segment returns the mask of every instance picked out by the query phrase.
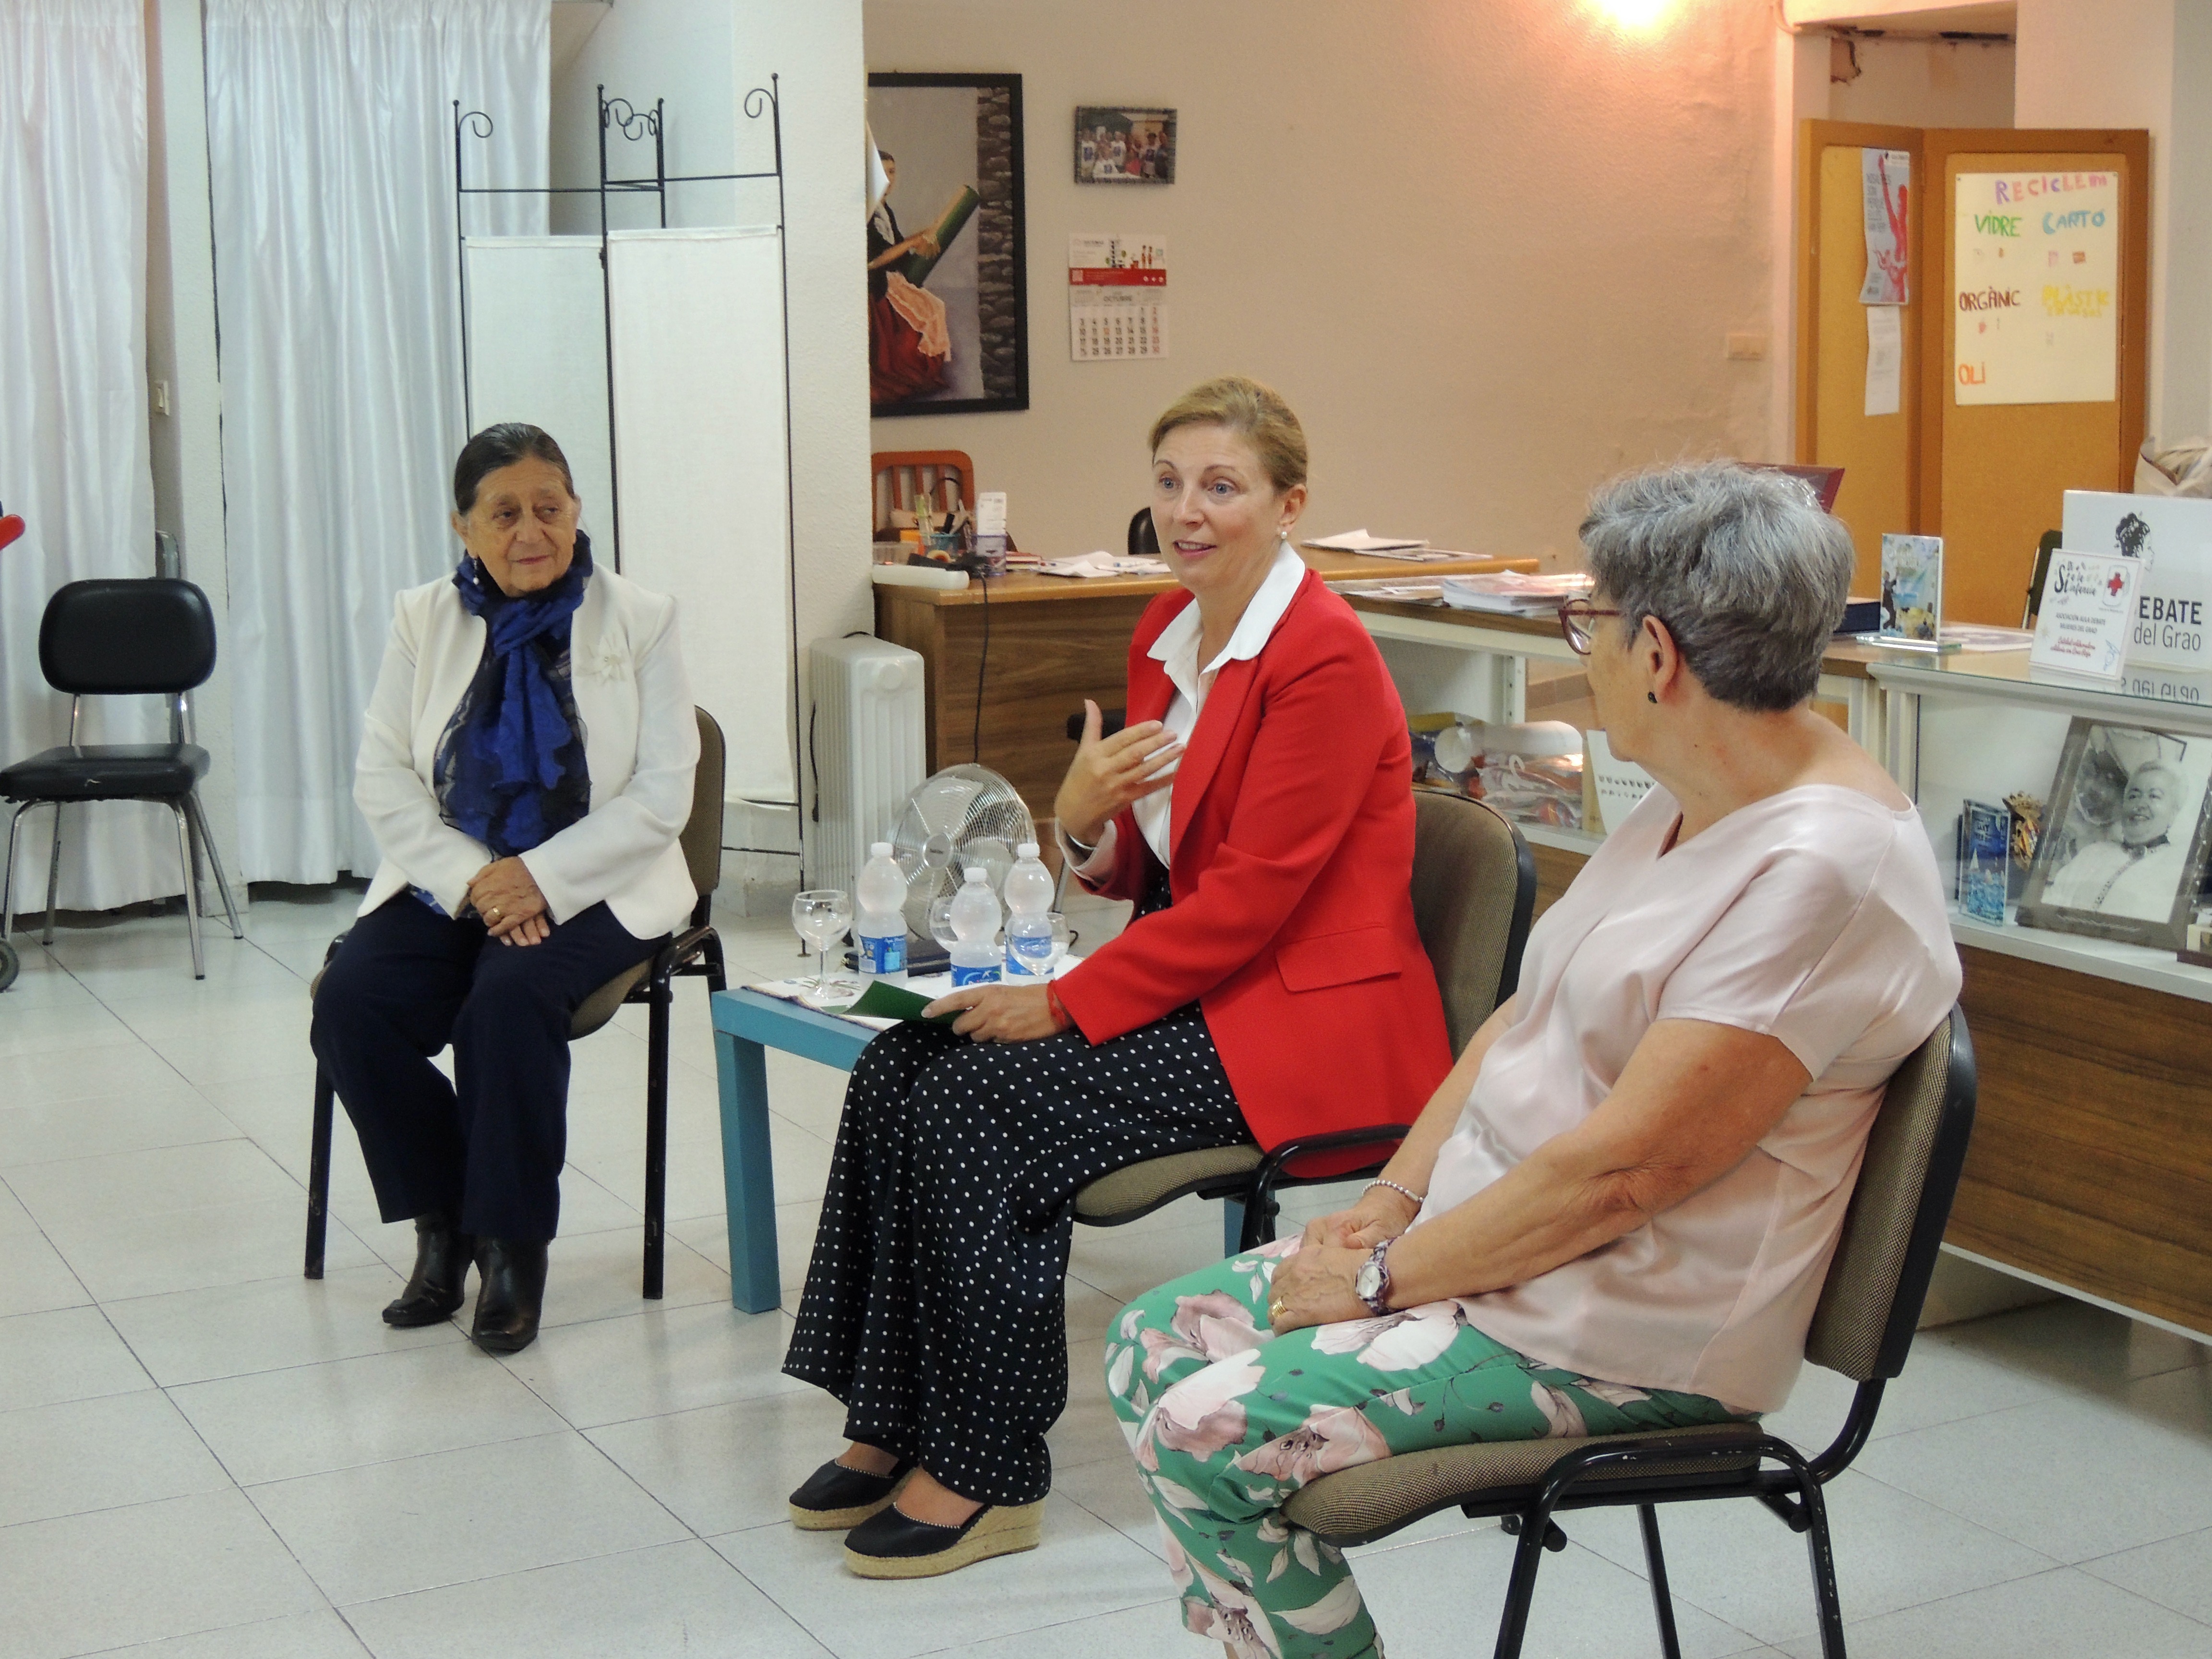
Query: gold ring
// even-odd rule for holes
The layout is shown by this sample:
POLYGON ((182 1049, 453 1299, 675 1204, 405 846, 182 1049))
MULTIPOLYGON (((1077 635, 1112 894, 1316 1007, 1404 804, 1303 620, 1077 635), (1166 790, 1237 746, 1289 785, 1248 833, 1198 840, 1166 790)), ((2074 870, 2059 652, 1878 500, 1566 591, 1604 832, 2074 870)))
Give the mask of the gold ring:
POLYGON ((1271 1322, 1279 1322, 1287 1310, 1287 1304, 1283 1298, 1274 1298, 1269 1302, 1269 1313, 1271 1322))
POLYGON ((491 919, 495 921, 501 920, 503 913, 499 908, 494 907, 490 912, 491 919))

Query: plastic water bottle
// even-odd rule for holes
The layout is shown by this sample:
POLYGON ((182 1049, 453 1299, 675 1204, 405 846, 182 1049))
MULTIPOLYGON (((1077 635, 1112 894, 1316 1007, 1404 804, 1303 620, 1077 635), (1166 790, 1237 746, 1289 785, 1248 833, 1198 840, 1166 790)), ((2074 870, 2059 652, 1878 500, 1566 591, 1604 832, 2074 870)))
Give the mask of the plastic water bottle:
POLYGON ((1008 914, 1006 927, 1006 977, 1009 981, 1036 982, 1049 975, 1054 940, 1048 919, 1054 892, 1053 878, 1040 860, 1038 844, 1030 842, 1017 847, 1017 861, 1006 879, 1004 892, 1008 914))
POLYGON ((902 973, 906 966, 906 927, 902 909, 906 890, 906 880, 892 857, 891 843, 878 842, 870 845, 870 859, 860 872, 856 885, 857 914, 854 930, 860 970, 872 976, 902 973))
POLYGON ((988 872, 981 866, 966 868, 963 884, 953 898, 950 917, 956 938, 950 948, 951 984, 957 987, 1000 980, 1000 971, 997 935, 1001 917, 999 900, 988 884, 988 872))

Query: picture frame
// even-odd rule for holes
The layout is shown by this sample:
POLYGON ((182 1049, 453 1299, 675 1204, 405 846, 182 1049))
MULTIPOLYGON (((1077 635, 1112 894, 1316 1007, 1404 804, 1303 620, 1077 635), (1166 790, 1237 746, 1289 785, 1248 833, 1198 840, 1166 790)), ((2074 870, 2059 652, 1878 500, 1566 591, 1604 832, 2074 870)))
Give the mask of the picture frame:
POLYGON ((1106 106, 1080 106, 1075 109, 1073 155, 1075 182, 1081 184, 1172 184, 1175 177, 1176 110, 1106 106))
POLYGON ((883 168, 881 193, 868 206, 870 402, 873 417, 1023 410, 1030 406, 1022 77, 1015 73, 879 72, 868 75, 868 123, 883 168))
POLYGON ((2212 739, 2077 716, 2071 722, 2036 842, 2035 856, 2016 916, 2022 925, 2177 951, 2187 946, 2212 838, 2212 739))
POLYGON ((1899 639, 1933 647, 1940 641, 1942 632, 1942 538, 1890 533, 1881 537, 1882 611, 1881 634, 1887 639, 1899 639))

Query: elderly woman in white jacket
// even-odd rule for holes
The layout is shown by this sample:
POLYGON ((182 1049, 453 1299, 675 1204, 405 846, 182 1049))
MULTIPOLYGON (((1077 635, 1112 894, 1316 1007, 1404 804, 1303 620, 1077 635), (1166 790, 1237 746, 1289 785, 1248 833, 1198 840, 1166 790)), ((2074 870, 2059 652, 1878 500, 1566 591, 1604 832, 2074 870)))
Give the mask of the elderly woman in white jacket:
POLYGON ((678 641, 674 602, 593 567, 567 462, 550 434, 519 422, 486 428, 466 444, 455 466, 453 526, 467 549, 453 576, 399 593, 392 633, 365 722, 354 796, 377 838, 382 860, 316 999, 311 1042, 354 1122, 385 1221, 415 1220, 418 1257, 404 1291, 382 1314, 395 1327, 434 1324, 459 1310, 471 1260, 482 1276, 471 1337, 488 1352, 517 1352, 537 1334, 564 1159, 568 1027, 574 1008, 599 985, 650 955, 696 902, 678 838, 690 811, 699 741, 678 641), (431 1061, 449 1042, 455 1053, 452 1082, 431 1061))

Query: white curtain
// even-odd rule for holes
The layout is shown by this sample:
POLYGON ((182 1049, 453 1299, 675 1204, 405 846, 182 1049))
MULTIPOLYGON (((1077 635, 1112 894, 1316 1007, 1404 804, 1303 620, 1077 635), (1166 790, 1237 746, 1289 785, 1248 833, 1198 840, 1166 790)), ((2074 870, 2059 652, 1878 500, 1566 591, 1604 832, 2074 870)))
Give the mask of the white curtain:
MULTIPOLYGON (((247 878, 315 882, 374 868, 375 846, 349 799, 361 720, 380 658, 396 591, 450 570, 459 550, 448 526, 451 465, 463 440, 452 104, 489 117, 491 136, 459 138, 471 185, 544 185, 550 99, 550 8, 544 0, 206 0, 206 88, 224 411, 223 443, 241 863, 247 878)), ((544 198, 474 198, 464 223, 471 234, 542 234, 544 198)))
MULTIPOLYGON (((8 0, 0 6, 0 505, 27 520, 27 535, 0 552, 0 764, 66 740, 68 699, 46 686, 36 655, 40 619, 51 592, 72 580, 152 575, 154 526, 145 361, 148 157, 146 57, 141 0, 8 0)), ((183 890, 173 817, 155 806, 106 804, 69 811, 60 902, 73 908, 106 908, 183 890)), ((83 741, 161 741, 167 725, 152 698, 102 698, 87 702, 83 741)), ((19 905, 43 903, 51 811, 30 814, 16 872, 19 905)))

